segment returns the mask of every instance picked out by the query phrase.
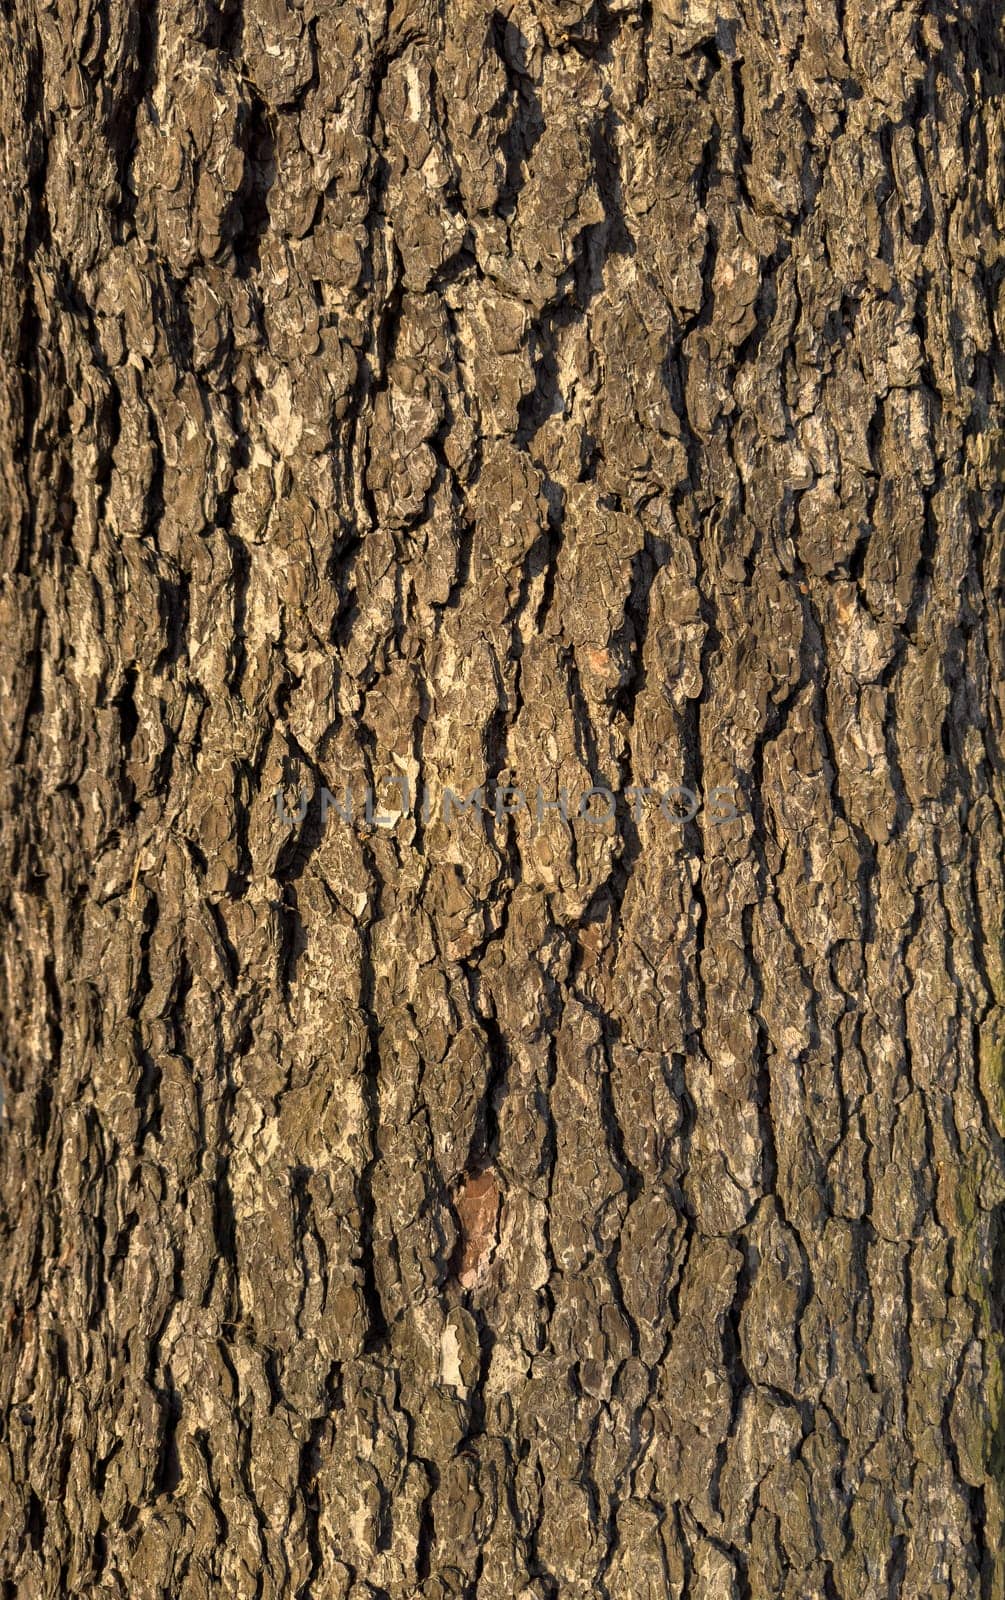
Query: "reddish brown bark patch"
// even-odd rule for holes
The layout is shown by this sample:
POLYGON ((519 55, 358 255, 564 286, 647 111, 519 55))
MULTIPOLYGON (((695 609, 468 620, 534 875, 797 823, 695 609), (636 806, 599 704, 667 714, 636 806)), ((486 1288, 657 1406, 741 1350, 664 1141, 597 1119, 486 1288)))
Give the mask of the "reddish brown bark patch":
POLYGON ((460 1229, 460 1236, 454 1258, 453 1270, 460 1284, 466 1288, 472 1287, 484 1273, 497 1244, 501 1191, 496 1175, 492 1169, 464 1174, 454 1196, 454 1207, 460 1229))

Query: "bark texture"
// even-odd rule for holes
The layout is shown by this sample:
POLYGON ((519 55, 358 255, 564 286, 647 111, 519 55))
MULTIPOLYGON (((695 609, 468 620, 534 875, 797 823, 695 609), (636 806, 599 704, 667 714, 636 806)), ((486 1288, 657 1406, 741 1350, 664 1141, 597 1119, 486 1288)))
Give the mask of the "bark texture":
POLYGON ((998 1600, 1005 1594, 1003 1381, 1003 544, 1001 7, 876 0, 511 0, 143 0, 3 0, 0 74, 3 152, 0 638, 4 1054, 0 1578, 4 1599, 515 1600, 998 1600), (439 794, 507 783, 570 797, 570 820, 527 806, 442 819, 439 794), (414 801, 393 828, 319 815, 320 790, 373 784, 387 812, 404 774, 414 801), (619 792, 615 818, 601 827, 575 811, 591 785, 619 792), (670 784, 700 793, 695 819, 674 826, 657 805, 670 784), (734 785, 738 818, 722 824, 708 801, 734 785))

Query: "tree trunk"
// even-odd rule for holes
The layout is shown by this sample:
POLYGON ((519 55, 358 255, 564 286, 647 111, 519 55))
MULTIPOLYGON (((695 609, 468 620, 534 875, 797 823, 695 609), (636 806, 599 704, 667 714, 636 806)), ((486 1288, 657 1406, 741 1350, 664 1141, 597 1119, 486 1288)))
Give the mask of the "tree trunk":
POLYGON ((951 1600, 1005 1596, 1003 753, 1001 226, 1004 218, 1001 6, 703 0, 338 3, 316 0, 4 0, 0 77, 4 158, 1 318, 4 1047, 0 1577, 11 1598, 567 1600, 951 1600))

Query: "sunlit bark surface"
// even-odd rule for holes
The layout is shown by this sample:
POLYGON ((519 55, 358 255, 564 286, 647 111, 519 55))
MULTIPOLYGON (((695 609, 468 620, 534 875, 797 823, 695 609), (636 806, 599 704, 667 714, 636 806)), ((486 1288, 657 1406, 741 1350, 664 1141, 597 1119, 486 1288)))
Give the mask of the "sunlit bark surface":
POLYGON ((0 1126, 0 1592, 5 1600, 596 1600, 990 1600, 1005 1593, 1002 1517, 1003 1000, 1002 269, 1002 8, 824 0, 627 3, 263 0, 6 0, 0 7, 0 706, 3 1120, 0 1126))

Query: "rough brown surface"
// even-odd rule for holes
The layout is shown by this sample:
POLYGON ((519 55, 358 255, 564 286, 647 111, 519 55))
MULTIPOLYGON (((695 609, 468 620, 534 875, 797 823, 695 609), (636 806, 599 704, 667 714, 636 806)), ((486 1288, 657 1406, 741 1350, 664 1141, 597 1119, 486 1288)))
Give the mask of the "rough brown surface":
POLYGON ((344 0, 5 0, 1 6, 0 740, 4 1107, 0 1146, 0 1592, 5 1600, 412 1600, 886 1600, 1000 1600, 1004 1593, 1002 1380, 1003 1024, 1002 224, 1005 217, 1000 8, 852 0, 620 3, 344 0), (443 821, 438 796, 507 783, 571 796, 572 819, 505 802, 443 821), (394 816, 394 773, 435 798, 382 828, 359 818, 364 783, 394 816), (673 784, 700 795, 694 820, 671 823, 657 800, 673 784), (613 822, 574 816, 591 785, 618 792, 613 822), (355 785, 353 825, 318 803, 355 785), (733 790, 738 817, 722 823, 709 797, 733 790))

